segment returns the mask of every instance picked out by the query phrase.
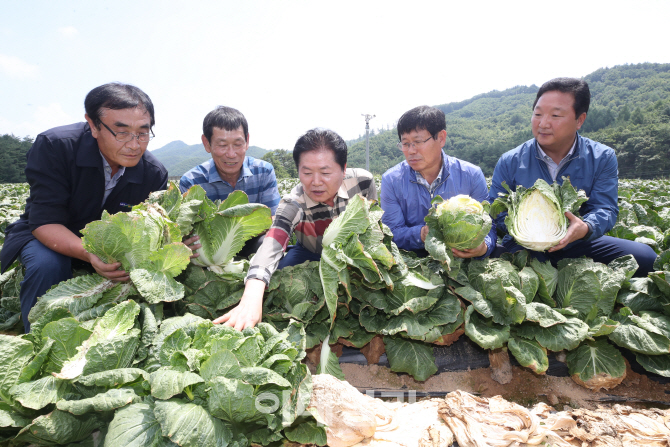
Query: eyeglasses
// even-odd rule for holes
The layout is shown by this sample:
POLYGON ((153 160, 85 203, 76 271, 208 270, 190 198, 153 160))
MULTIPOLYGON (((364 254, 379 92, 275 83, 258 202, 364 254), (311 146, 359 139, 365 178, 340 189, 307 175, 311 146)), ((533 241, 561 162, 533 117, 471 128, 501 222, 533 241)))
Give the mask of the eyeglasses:
POLYGON ((402 151, 406 151, 410 149, 411 146, 415 149, 419 149, 425 145, 425 143, 435 137, 431 136, 430 137, 423 141, 407 142, 404 143, 400 142, 397 144, 398 149, 402 151))
POLYGON ((135 138, 140 142, 145 143, 149 142, 155 136, 151 130, 150 133, 141 133, 137 135, 133 134, 129 132, 115 132, 109 127, 105 123, 101 122, 102 125, 114 136, 117 141, 126 143, 131 141, 135 138))

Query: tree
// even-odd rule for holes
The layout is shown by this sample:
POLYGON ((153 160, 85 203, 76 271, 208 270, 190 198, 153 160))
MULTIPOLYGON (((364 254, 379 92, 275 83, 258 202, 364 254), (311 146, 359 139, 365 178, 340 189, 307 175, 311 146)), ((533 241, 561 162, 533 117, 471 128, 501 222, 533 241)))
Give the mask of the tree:
POLYGON ((26 155, 32 144, 32 139, 28 137, 21 139, 13 135, 5 134, 0 137, 0 183, 20 183, 26 181, 24 171, 26 163, 26 155))
POLYGON ((631 115, 631 122, 634 124, 643 124, 644 122, 644 117, 642 111, 638 106, 631 115))
POLYGON ((617 120, 619 123, 623 123, 629 121, 631 117, 631 114, 627 104, 620 110, 617 120))
POLYGON ((272 164, 275 170, 275 174, 277 178, 297 178, 298 176, 297 170, 293 159, 292 152, 282 149, 277 149, 266 153, 262 158, 264 160, 272 164))

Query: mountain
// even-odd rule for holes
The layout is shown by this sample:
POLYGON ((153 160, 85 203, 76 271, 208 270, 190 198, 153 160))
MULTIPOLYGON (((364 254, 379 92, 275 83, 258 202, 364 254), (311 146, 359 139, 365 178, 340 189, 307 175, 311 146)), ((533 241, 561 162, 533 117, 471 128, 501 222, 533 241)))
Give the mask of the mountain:
MULTIPOLYGON (((592 100, 581 134, 612 147, 618 155, 620 177, 650 178, 670 175, 670 64, 645 63, 602 68, 584 77, 590 87, 592 100)), ((491 175, 500 155, 533 137, 530 128, 531 110, 538 86, 516 86, 503 91, 492 91, 464 101, 435 106, 446 112, 448 139, 445 149, 448 154, 480 166, 486 175, 491 175)), ((379 133, 370 138, 370 171, 379 174, 405 159, 397 147, 398 138, 396 129, 379 133)), ((365 168, 365 141, 360 141, 349 146, 348 166, 365 168)))
MULTIPOLYGON (((153 150, 152 154, 158 158, 168 170, 169 176, 180 176, 192 168, 210 159, 211 155, 207 153, 202 143, 192 145, 188 145, 182 141, 178 140, 169 143, 161 148, 153 150)), ((268 151, 264 149, 251 145, 247 151, 247 155, 257 158, 262 158, 268 151)))

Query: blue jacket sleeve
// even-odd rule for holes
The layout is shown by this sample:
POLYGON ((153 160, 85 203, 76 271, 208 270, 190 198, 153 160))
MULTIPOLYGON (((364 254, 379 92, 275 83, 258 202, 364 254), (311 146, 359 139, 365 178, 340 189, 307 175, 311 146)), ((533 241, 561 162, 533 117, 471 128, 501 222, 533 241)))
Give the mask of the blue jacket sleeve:
MULTIPOLYGON (((477 168, 476 172, 471 179, 471 191, 470 196, 480 202, 487 201, 489 198, 489 192, 484 175, 480 168, 477 168)), ((496 224, 493 220, 491 229, 484 240, 488 248, 486 253, 482 256, 475 259, 481 259, 489 257, 496 245, 497 238, 496 231, 496 224)))
POLYGON ((618 216, 618 164, 614 151, 608 150, 604 156, 606 157, 602 164, 602 168, 597 170, 589 199, 581 208, 582 220, 590 225, 593 231, 588 240, 593 240, 602 236, 613 228, 618 216))
POLYGON ((382 218, 382 222, 390 228, 393 234, 393 241, 400 249, 409 250, 416 250, 424 248, 424 244, 421 240, 420 233, 423 225, 419 225, 411 227, 406 226, 404 216, 399 201, 404 199, 396 194, 393 179, 386 175, 382 177, 381 194, 381 206, 384 211, 382 218))

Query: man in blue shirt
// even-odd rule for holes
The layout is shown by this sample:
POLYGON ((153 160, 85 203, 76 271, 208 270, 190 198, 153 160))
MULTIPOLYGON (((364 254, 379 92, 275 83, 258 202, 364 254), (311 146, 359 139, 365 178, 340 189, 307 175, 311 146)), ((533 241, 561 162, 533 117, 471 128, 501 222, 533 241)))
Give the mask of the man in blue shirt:
POLYGON ((192 185, 200 185, 212 201, 226 199, 232 191, 241 190, 247 194, 250 203, 260 203, 269 207, 274 215, 280 200, 274 169, 271 163, 245 155, 250 145, 247 120, 241 112, 229 107, 220 106, 208 113, 204 120, 202 142, 206 151, 212 155, 211 159, 185 173, 180 180, 180 190, 185 193, 192 185))
POLYGON ((52 286, 72 277, 71 262, 87 261, 102 276, 115 281, 129 280, 128 272, 119 270, 121 263, 106 264, 83 248, 80 231, 89 223, 100 219, 104 210, 111 214, 128 211, 134 206, 146 200, 151 192, 166 188, 168 174, 162 164, 146 149, 153 135, 152 128, 155 122, 153 105, 149 97, 140 89, 131 85, 112 83, 96 87, 88 93, 85 100, 86 122, 50 129, 38 135, 27 155, 26 177, 31 189, 24 213, 5 230, 6 237, 0 256, 3 273, 18 258, 26 270, 20 293, 21 313, 26 333, 30 330, 28 315, 36 300, 52 286))
MULTIPOLYGON (((495 168, 490 193, 490 201, 507 192, 502 186, 503 181, 514 191, 518 186, 531 187, 539 177, 550 184, 554 182, 562 183, 562 177, 568 177, 576 190, 584 190, 589 199, 579 210, 581 218, 566 212, 569 223, 567 235, 546 253, 530 252, 540 260, 550 260, 555 266, 560 259, 587 256, 598 262, 607 263, 619 257, 632 254, 639 266, 635 276, 646 276, 652 269, 657 254, 647 245, 604 235, 615 225, 618 214, 618 166, 615 153, 611 148, 582 136, 577 133, 585 121, 590 103, 590 93, 587 83, 580 79, 568 78, 556 78, 542 85, 536 96, 531 123, 535 138, 502 155, 495 168)), ((503 239, 504 251, 515 252, 523 249, 507 233, 503 239)), ((501 213, 496 219, 498 227, 507 232, 504 222, 507 213, 501 213)), ((495 250, 498 255, 502 250, 495 250)))
MULTIPOLYGON (((435 107, 421 106, 404 113, 398 122, 397 129, 400 142, 398 146, 406 160, 386 171, 382 176, 381 195, 381 206, 384 211, 381 221, 390 228, 394 235, 393 240, 400 249, 417 252, 420 256, 426 256, 424 245, 428 230, 424 219, 431 207, 431 201, 437 194, 445 200, 460 194, 467 195, 481 202, 488 199, 488 190, 485 178, 480 168, 462 160, 446 155, 442 149, 446 142, 447 135, 445 114, 435 107)), ((463 251, 452 249, 454 256, 462 258, 489 256, 495 247, 496 237, 495 224, 479 247, 463 251)))

